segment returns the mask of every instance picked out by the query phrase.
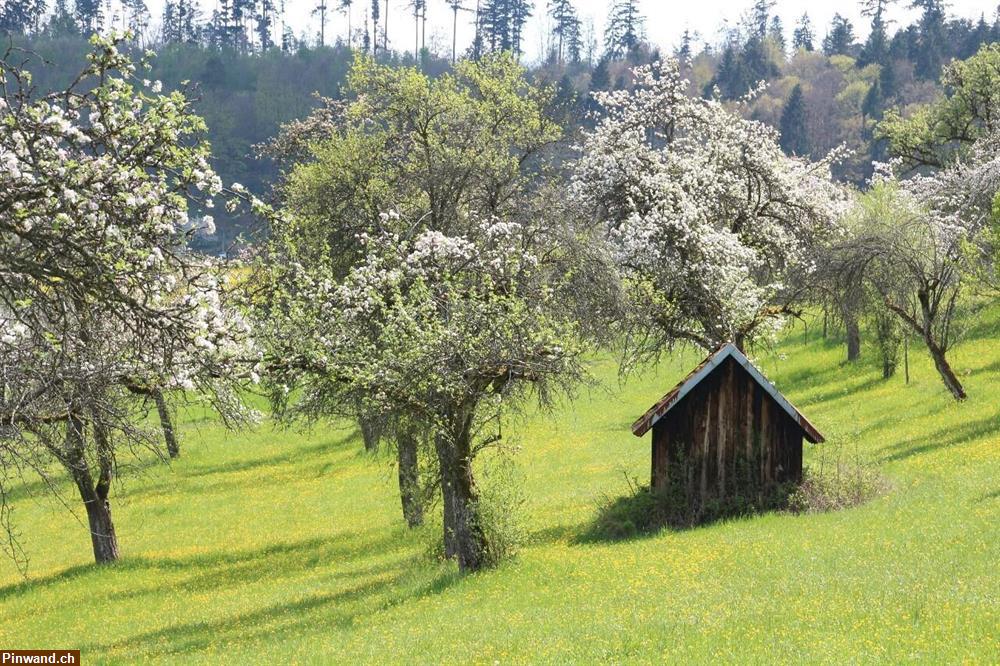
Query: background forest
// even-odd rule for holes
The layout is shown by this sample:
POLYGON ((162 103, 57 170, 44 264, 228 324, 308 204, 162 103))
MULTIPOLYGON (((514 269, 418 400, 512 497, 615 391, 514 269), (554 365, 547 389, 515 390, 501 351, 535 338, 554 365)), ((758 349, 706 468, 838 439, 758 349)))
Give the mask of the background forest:
MULTIPOLYGON (((281 19, 283 5, 270 0, 227 0, 207 14, 192 0, 167 0, 161 16, 152 16, 143 0, 28 0, 6 3, 0 13, 0 30, 14 43, 50 61, 49 67, 32 67, 39 90, 65 87, 87 48, 89 33, 126 26, 136 34, 136 45, 157 51, 151 74, 168 89, 187 88, 196 99, 195 111, 206 120, 214 167, 225 182, 240 182, 255 194, 266 195, 279 174, 276 162, 254 149, 277 133, 282 124, 305 116, 319 104, 316 95, 338 99, 356 50, 365 51, 384 64, 419 65, 432 78, 450 70, 453 57, 477 57, 492 51, 522 52, 521 36, 529 20, 551 25, 546 58, 527 65, 533 83, 555 87, 554 103, 569 135, 591 125, 597 106, 590 93, 633 87, 631 68, 656 61, 666 49, 687 63, 684 74, 691 82, 690 94, 736 101, 763 81, 768 84, 741 112, 781 130, 781 146, 787 153, 819 159, 840 145, 851 152, 833 167, 836 178, 859 185, 871 176, 871 162, 888 159, 885 141, 877 137, 875 126, 889 111, 903 114, 942 95, 941 68, 953 59, 967 59, 983 45, 1000 39, 1000 10, 973 17, 951 16, 943 0, 911 0, 920 17, 910 25, 891 25, 885 14, 896 0, 862 0, 863 12, 871 21, 868 37, 860 41, 850 20, 837 14, 829 26, 814 25, 807 14, 792 19, 775 14, 773 0, 759 0, 745 9, 740 20, 709 41, 686 32, 680 43, 669 47, 649 44, 644 40, 644 20, 633 0, 618 0, 610 6, 604 36, 582 21, 571 0, 489 0, 466 12, 460 2, 447 2, 457 16, 476 25, 475 38, 466 48, 453 42, 443 51, 425 41, 427 0, 413 0, 403 8, 373 0, 362 26, 340 26, 356 0, 319 0, 313 12, 313 36, 294 36, 281 19), (386 44, 386 16, 414 22, 414 44, 386 44)), ((230 252, 239 237, 251 238, 255 232, 251 218, 218 211, 216 236, 197 239, 196 246, 213 253, 230 252)))

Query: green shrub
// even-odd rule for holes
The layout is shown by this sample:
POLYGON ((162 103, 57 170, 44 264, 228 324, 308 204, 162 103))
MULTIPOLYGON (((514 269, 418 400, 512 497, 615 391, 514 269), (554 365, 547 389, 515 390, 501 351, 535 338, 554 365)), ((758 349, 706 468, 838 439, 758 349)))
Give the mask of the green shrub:
POLYGON ((527 532, 524 511, 526 499, 523 489, 523 480, 513 463, 508 458, 503 458, 486 472, 477 502, 477 526, 482 532, 486 543, 484 557, 486 565, 491 567, 514 557, 527 538, 527 532))
POLYGON ((653 490, 626 476, 630 492, 624 496, 614 498, 606 496, 599 501, 596 518, 582 539, 615 541, 653 533, 666 527, 682 529, 726 519, 784 510, 799 513, 831 511, 860 505, 886 492, 889 486, 876 464, 861 458, 856 451, 849 455, 843 445, 825 445, 817 466, 804 468, 802 482, 760 486, 750 471, 738 470, 729 494, 722 497, 710 497, 703 503, 689 502, 684 493, 683 480, 685 473, 682 460, 668 479, 667 488, 653 490))
MULTIPOLYGON (((514 557, 528 539, 524 509, 527 499, 523 489, 522 478, 512 461, 504 457, 484 472, 476 504, 476 527, 483 532, 485 544, 484 558, 487 567, 492 567, 514 557)), ((415 530, 421 543, 423 557, 432 561, 441 562, 446 560, 444 542, 442 538, 443 528, 442 512, 431 507, 442 501, 439 492, 428 500, 425 523, 415 530)))
POLYGON ((838 510, 858 506, 886 492, 890 485, 875 466, 839 461, 833 464, 813 469, 805 468, 803 475, 803 480, 788 498, 788 510, 797 513, 814 513, 838 510))
POLYGON ((795 513, 813 513, 837 510, 858 506, 888 491, 890 486, 881 472, 877 463, 861 454, 855 440, 850 448, 842 444, 824 444, 819 450, 820 455, 815 464, 804 469, 802 482, 797 486, 788 498, 787 509, 795 513))
POLYGON ((621 540, 656 531, 662 525, 658 525, 658 497, 647 487, 636 487, 631 494, 616 498, 605 496, 599 503, 597 517, 588 535, 591 539, 612 540, 621 540))

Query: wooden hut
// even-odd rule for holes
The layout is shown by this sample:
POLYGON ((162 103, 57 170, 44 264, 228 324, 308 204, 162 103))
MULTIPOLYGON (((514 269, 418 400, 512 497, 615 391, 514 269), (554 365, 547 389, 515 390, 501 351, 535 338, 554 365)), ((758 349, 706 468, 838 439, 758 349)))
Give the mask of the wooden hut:
POLYGON ((652 428, 652 489, 662 491, 670 488, 683 493, 689 507, 703 507, 711 500, 725 500, 737 497, 754 498, 784 482, 802 480, 803 437, 814 443, 824 442, 823 436, 750 362, 733 344, 727 344, 707 358, 632 425, 632 431, 639 438, 652 428))

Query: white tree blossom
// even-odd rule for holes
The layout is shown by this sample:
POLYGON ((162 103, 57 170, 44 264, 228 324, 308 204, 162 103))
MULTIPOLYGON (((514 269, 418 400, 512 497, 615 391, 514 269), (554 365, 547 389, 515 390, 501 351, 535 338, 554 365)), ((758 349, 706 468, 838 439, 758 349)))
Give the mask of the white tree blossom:
POLYGON ((552 95, 531 85, 509 54, 456 64, 455 71, 434 79, 411 68, 393 68, 360 56, 351 70, 343 104, 328 101, 309 118, 286 127, 270 149, 290 165, 281 189, 290 215, 273 230, 261 272, 262 287, 254 311, 268 356, 266 380, 281 417, 357 417, 364 434, 365 422, 388 423, 398 456, 403 517, 412 525, 410 473, 425 451, 443 499, 445 555, 456 558, 463 571, 488 565, 488 542, 479 523, 473 459, 481 448, 500 439, 500 417, 522 406, 518 398, 533 392, 546 404, 554 390, 568 388, 581 374, 582 329, 598 329, 601 310, 616 299, 614 268, 591 226, 578 225, 563 188, 553 186, 549 146, 560 139, 559 126, 545 114, 552 95))
POLYGON ((205 128, 180 92, 159 96, 159 83, 149 85, 150 95, 135 83, 135 65, 118 50, 119 36, 93 38, 89 63, 69 89, 42 96, 33 95, 29 73, 5 57, 0 65, 0 203, 0 375, 0 500, 6 475, 31 467, 44 475, 54 457, 72 476, 87 510, 96 560, 105 562, 119 557, 108 501, 117 450, 156 441, 156 432, 142 426, 145 399, 171 389, 199 388, 229 419, 243 415, 233 389, 255 358, 248 327, 229 303, 220 268, 193 255, 185 245, 193 225, 189 205, 201 206, 222 193, 221 182, 208 163, 208 145, 196 138, 205 128))
POLYGON ((631 288, 633 321, 627 322, 632 350, 638 355, 655 354, 681 340, 712 348, 727 340, 743 345, 772 332, 790 312, 803 277, 812 271, 816 245, 838 232, 836 222, 847 199, 831 181, 828 161, 813 163, 783 155, 774 129, 744 118, 718 101, 690 97, 675 59, 635 69, 635 89, 596 94, 597 100, 607 111, 595 130, 586 135, 575 178, 576 194, 604 220, 631 288))
POLYGON ((966 391, 946 356, 960 335, 957 322, 963 296, 971 285, 984 283, 995 286, 996 237, 992 230, 994 202, 1000 189, 1000 161, 997 157, 998 138, 987 134, 973 145, 965 156, 928 175, 917 175, 902 181, 895 176, 892 165, 879 165, 868 192, 861 195, 847 219, 850 235, 835 246, 831 256, 835 271, 868 283, 880 297, 887 309, 924 343, 945 386, 956 400, 965 400, 966 391))

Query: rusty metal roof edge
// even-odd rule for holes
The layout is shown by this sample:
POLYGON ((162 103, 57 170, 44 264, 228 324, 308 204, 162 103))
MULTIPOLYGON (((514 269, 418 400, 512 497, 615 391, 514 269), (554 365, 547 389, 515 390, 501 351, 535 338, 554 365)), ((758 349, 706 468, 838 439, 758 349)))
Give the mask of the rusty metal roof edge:
POLYGON ((642 436, 703 379, 724 360, 731 356, 748 371, 755 380, 803 429, 807 438, 813 443, 821 443, 826 440, 810 421, 786 398, 775 387, 749 360, 733 343, 727 343, 704 361, 697 370, 666 394, 676 393, 669 401, 662 405, 658 402, 633 424, 632 431, 638 437, 642 436))
POLYGON ((802 427, 810 441, 814 443, 822 443, 825 439, 814 426, 785 396, 778 391, 775 385, 771 382, 751 363, 747 357, 734 346, 734 359, 741 364, 781 407, 802 427))
POLYGON ((641 437, 665 414, 729 355, 736 347, 732 343, 728 343, 701 362, 696 370, 691 373, 663 397, 677 392, 668 402, 662 405, 658 402, 633 424, 632 431, 636 436, 641 437))

